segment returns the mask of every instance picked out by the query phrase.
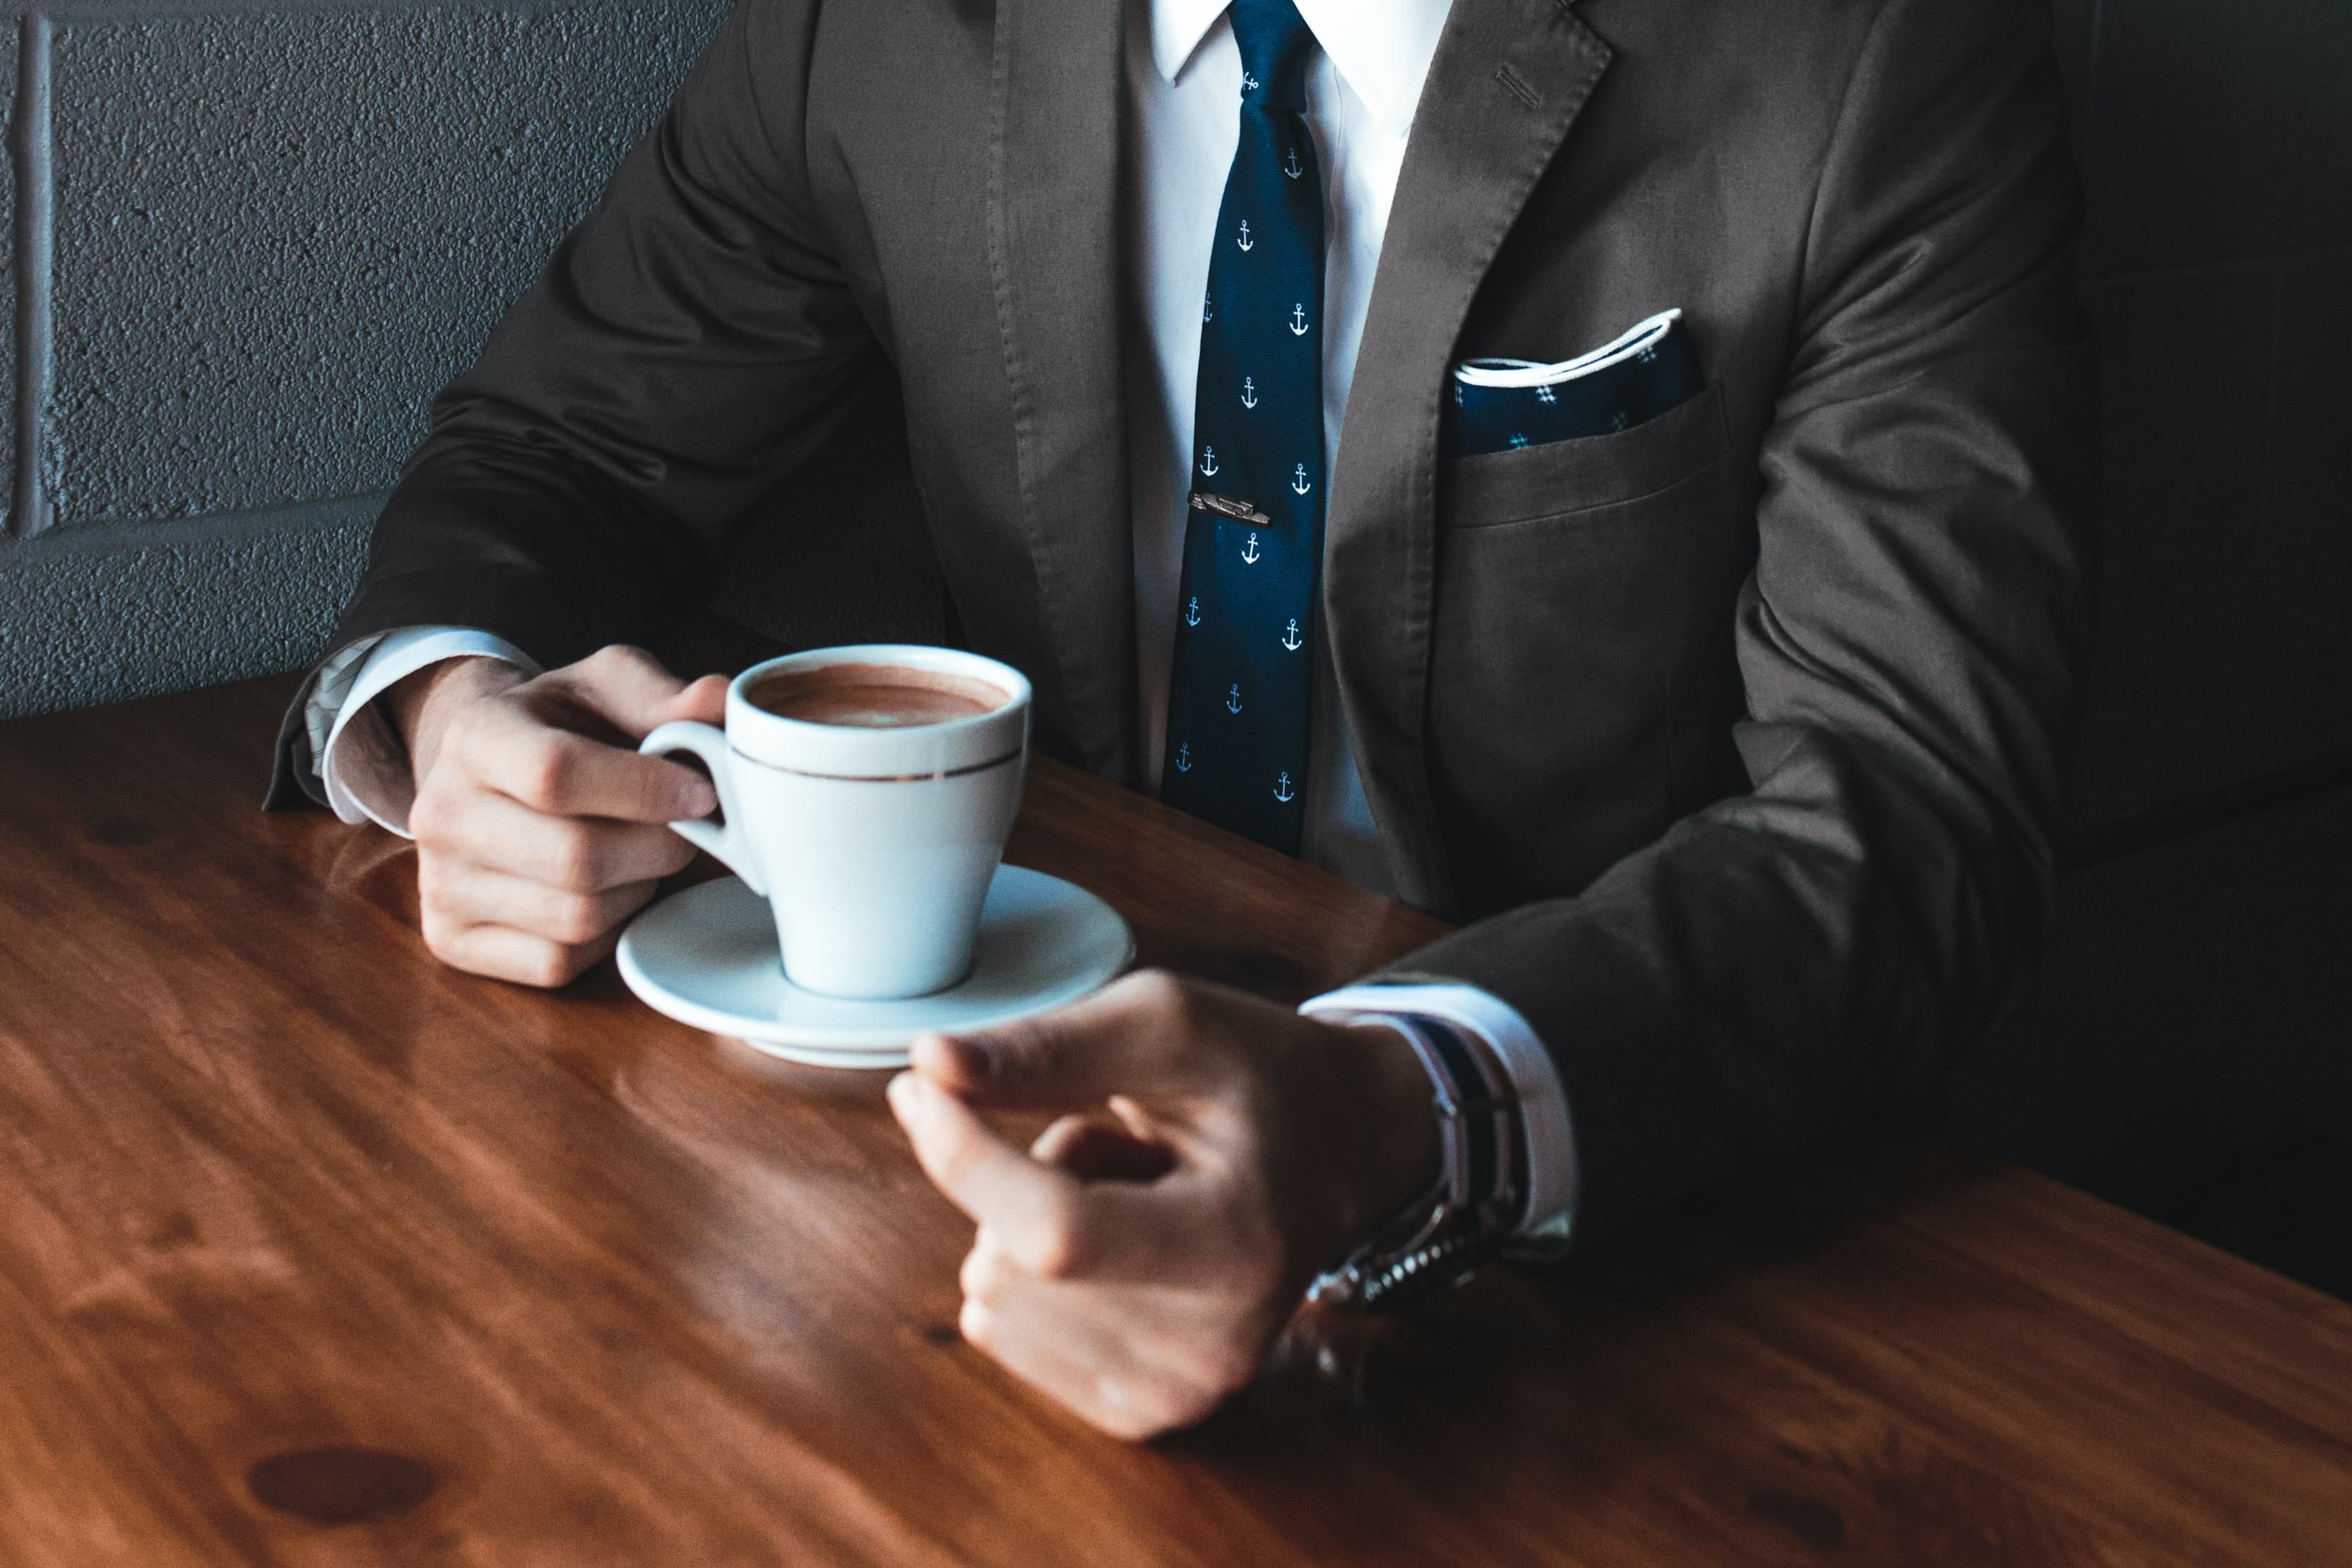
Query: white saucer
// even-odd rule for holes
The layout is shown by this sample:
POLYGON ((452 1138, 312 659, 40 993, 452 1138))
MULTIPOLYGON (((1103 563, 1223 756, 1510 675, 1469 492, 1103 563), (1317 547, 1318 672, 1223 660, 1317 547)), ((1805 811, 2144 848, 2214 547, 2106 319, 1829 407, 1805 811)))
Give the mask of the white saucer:
POLYGON ((733 876, 688 889, 654 905, 633 921, 617 949, 618 969, 631 990, 656 1011, 697 1028, 744 1040, 763 1052, 811 1067, 894 1069, 908 1065, 907 1045, 920 1032, 975 1029, 1047 1010, 1096 990, 1125 969, 1134 955, 1133 937, 1123 919, 1100 899, 1066 881, 1032 869, 1000 866, 984 903, 973 970, 962 983, 940 993, 907 1000, 861 1003, 820 995, 792 985, 783 973, 768 903, 733 876))

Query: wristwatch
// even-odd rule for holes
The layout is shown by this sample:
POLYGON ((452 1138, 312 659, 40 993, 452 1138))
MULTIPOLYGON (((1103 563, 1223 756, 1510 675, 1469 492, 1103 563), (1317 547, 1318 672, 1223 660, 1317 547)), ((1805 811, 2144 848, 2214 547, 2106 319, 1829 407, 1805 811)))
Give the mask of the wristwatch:
POLYGON ((1523 1151, 1517 1100, 1499 1070, 1488 1068, 1476 1047, 1454 1025, 1430 1017, 1381 1015, 1355 1021, 1391 1027, 1405 1038, 1430 1078, 1441 1136, 1441 1170, 1433 1184, 1309 1287, 1307 1300, 1320 1306, 1374 1312, 1397 1310, 1459 1285, 1500 1252, 1515 1232, 1524 1203, 1523 1151))

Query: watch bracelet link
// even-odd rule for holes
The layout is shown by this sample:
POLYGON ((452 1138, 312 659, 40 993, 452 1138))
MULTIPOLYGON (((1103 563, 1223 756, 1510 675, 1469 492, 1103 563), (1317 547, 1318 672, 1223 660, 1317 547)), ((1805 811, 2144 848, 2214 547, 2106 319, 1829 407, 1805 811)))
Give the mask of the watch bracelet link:
POLYGON ((1464 1283, 1503 1252, 1511 1230, 1502 1199, 1475 1211, 1454 1211, 1442 1205, 1427 1235, 1412 1247, 1381 1253, 1367 1246, 1337 1268, 1319 1277, 1307 1291, 1307 1300, 1317 1305, 1370 1313, 1398 1310, 1433 1298, 1464 1283))
POLYGON ((1396 1310, 1455 1287, 1503 1251, 1514 1232, 1523 1202, 1515 1167, 1517 1101, 1482 1064, 1475 1047, 1449 1023, 1416 1015, 1364 1019, 1391 1027, 1407 1041, 1430 1078, 1441 1133, 1441 1170, 1433 1184, 1310 1287, 1307 1299, 1318 1305, 1369 1312, 1396 1310))

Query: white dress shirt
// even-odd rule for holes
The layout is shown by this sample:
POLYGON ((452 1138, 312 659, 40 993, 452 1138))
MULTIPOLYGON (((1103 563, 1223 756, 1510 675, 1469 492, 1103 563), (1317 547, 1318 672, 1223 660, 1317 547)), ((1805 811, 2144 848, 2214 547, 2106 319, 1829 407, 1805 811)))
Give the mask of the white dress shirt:
MULTIPOLYGON (((1242 65, 1223 0, 1128 0, 1125 262, 1133 312, 1126 327, 1139 710, 1149 779, 1160 777, 1186 521, 1201 319, 1216 221, 1238 137, 1242 65)), ((1327 472, 1335 462, 1363 324, 1412 121, 1452 0, 1296 0, 1321 47, 1307 69, 1307 120, 1320 163, 1326 203, 1325 419, 1327 472)), ((513 647, 480 632, 419 626, 343 650, 323 668, 307 718, 330 801, 341 817, 404 832, 413 791, 405 759, 371 703, 401 677, 444 658, 479 654, 537 668, 513 647)), ((1475 987, 1360 985, 1312 999, 1301 1011, 1334 1021, 1373 1023, 1385 1014, 1435 1016, 1483 1040, 1506 1072, 1520 1102, 1530 1179, 1523 1230, 1539 1247, 1564 1243, 1580 1184, 1572 1127, 1555 1066, 1530 1027, 1508 1004, 1475 987)), ((1394 888, 1349 745, 1326 642, 1319 638, 1317 731, 1312 740, 1303 858, 1384 894, 1394 888)))

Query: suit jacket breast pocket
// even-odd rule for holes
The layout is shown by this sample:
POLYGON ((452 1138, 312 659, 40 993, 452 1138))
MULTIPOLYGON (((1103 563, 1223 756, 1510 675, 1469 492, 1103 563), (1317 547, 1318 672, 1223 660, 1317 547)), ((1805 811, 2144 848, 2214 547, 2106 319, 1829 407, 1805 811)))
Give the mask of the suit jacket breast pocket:
POLYGON ((1738 593, 1753 556, 1754 517, 1735 468, 1720 383, 1654 421, 1604 436, 1452 459, 1442 467, 1430 694, 1432 759, 1465 914, 1579 889, 1608 865, 1658 836, 1675 818, 1737 784, 1738 764, 1728 738, 1742 701, 1732 638, 1738 593))
POLYGON ((1440 515, 1442 526, 1451 529, 1483 527, 1530 521, 1632 501, 1670 488, 1726 454, 1728 445, 1722 385, 1718 381, 1667 413, 1620 432, 1448 459, 1444 466, 1440 515))

